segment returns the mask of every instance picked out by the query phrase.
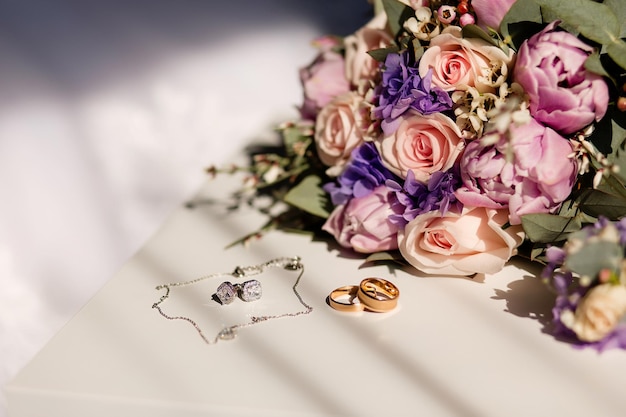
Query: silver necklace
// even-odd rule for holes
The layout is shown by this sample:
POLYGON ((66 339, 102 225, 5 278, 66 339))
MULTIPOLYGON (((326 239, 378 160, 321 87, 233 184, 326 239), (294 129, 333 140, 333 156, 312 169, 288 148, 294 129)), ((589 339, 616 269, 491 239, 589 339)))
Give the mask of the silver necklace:
POLYGON ((158 301, 151 306, 158 311, 160 315, 169 320, 182 320, 191 324, 196 330, 205 343, 210 344, 214 344, 221 340, 231 340, 235 338, 239 329, 247 327, 270 320, 285 317, 294 317, 311 313, 313 308, 305 302, 297 289, 297 287, 304 272, 304 265, 301 261, 301 257, 286 257, 273 259, 258 265, 236 267, 233 272, 225 273, 216 273, 200 277, 192 280, 158 285, 155 290, 165 290, 165 292, 158 301), (304 309, 296 312, 251 317, 250 321, 229 326, 222 328, 213 339, 209 339, 194 320, 185 316, 173 316, 166 313, 161 306, 170 296, 171 288, 176 287, 189 286, 205 280, 218 277, 229 276, 237 278, 242 278, 262 274, 268 268, 276 267, 283 268, 290 271, 300 271, 292 288, 294 294, 304 309))

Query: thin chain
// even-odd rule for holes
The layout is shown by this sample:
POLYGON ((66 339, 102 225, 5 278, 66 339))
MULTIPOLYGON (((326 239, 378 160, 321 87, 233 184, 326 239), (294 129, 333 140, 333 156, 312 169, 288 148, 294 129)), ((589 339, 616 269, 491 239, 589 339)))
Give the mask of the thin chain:
POLYGON ((214 344, 221 340, 231 340, 236 337, 238 329, 248 327, 266 321, 286 317, 295 317, 305 314, 309 314, 313 309, 310 305, 305 302, 297 289, 297 287, 304 273, 304 266, 301 261, 301 258, 296 256, 291 258, 277 258, 258 265, 240 267, 236 267, 234 271, 229 273, 216 273, 200 277, 192 280, 163 284, 156 287, 157 290, 165 289, 165 293, 151 306, 158 311, 160 315, 169 320, 181 320, 189 322, 196 330, 203 340, 208 344, 214 344), (296 312, 262 316, 253 316, 249 322, 237 324, 225 327, 211 340, 207 338, 197 323, 189 317, 181 316, 171 316, 163 311, 161 304, 169 298, 171 288, 193 285, 201 281, 222 276, 232 276, 238 278, 262 274, 266 269, 271 267, 280 267, 288 270, 300 272, 292 288, 294 294, 304 309, 296 312))

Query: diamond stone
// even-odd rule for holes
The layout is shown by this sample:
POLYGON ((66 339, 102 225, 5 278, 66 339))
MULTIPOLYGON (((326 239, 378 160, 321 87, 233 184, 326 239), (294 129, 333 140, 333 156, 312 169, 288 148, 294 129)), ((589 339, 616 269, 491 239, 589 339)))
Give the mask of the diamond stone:
POLYGON ((227 328, 225 328, 221 331, 219 332, 218 337, 221 340, 233 340, 237 335, 236 330, 231 327, 227 328))
POLYGON ((240 289, 240 296, 242 300, 247 302, 256 300, 260 299, 262 294, 262 290, 261 283, 256 280, 251 280, 243 283, 240 289))
POLYGON ((219 285, 216 291, 216 295, 222 304, 229 304, 235 299, 236 295, 236 290, 234 286, 230 282, 226 281, 219 285))

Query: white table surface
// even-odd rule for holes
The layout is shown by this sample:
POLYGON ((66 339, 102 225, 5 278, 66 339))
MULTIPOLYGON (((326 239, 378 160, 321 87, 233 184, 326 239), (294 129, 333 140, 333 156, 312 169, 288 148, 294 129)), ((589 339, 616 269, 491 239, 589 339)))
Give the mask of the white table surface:
MULTIPOLYGON (((13 377, 151 236, 172 210, 197 190, 205 179, 204 169, 208 164, 230 161, 248 142, 271 136, 275 123, 294 117, 301 98, 297 69, 311 60, 315 52, 309 40, 328 32, 346 34, 364 21, 367 7, 365 0, 334 1, 268 0, 217 1, 213 0, 0 0, 0 222, 0 387, 13 377)), ((4 395, 0 394, 0 417, 5 415, 4 395)))
MULTIPOLYGON (((575 349, 542 332, 551 307, 552 297, 542 289, 528 264, 512 264, 496 275, 470 279, 416 276, 382 266, 361 269, 361 260, 348 258, 324 241, 312 241, 308 236, 273 233, 247 247, 223 248, 229 243, 263 222, 263 218, 251 210, 228 211, 227 196, 236 186, 235 178, 223 178, 207 182, 196 198, 207 203, 175 211, 156 234, 49 343, 7 387, 11 417, 58 416, 382 416, 620 416, 626 406, 623 390, 626 355, 621 351, 609 351, 599 356, 595 351, 575 349), (304 300, 315 308, 310 315, 264 322, 242 330, 237 339, 207 346, 189 323, 164 320, 151 306, 161 294, 153 288, 158 284, 191 279, 205 274, 232 271, 236 265, 256 264, 275 257, 301 255, 306 268, 299 289, 304 300), (335 287, 357 283, 367 276, 379 276, 393 281, 401 291, 398 309, 388 314, 336 312, 326 304, 325 297, 335 287)), ((299 306, 290 291, 295 275, 285 271, 257 276, 267 288, 261 301, 220 306, 209 298, 221 280, 215 279, 172 297, 164 306, 170 314, 181 314, 196 320, 207 335, 214 335, 222 325, 245 321, 249 316, 299 310, 299 306)))

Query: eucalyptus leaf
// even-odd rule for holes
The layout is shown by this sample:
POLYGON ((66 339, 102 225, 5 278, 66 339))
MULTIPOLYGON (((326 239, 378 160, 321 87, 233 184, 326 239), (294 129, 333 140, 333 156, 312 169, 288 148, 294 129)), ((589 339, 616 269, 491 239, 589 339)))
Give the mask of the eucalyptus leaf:
POLYGON ((598 3, 592 0, 535 0, 541 7, 545 7, 556 15, 564 22, 577 30, 588 39, 603 44, 610 44, 617 40, 621 31, 621 25, 616 16, 609 7, 602 3, 598 3))
POLYGON ((386 262, 390 261, 395 262, 403 262, 404 258, 399 253, 395 252, 376 252, 369 255, 365 260, 365 262, 386 262))
POLYGON ((567 257, 564 264, 566 268, 582 276, 595 278, 602 269, 609 269, 613 271, 618 270, 623 255, 623 251, 620 245, 616 243, 601 240, 593 242, 586 241, 584 248, 584 252, 567 257))
POLYGON ((585 60, 584 67, 589 71, 604 77, 610 77, 610 76, 605 69, 600 59, 600 55, 597 53, 593 53, 585 60))
POLYGON ((606 46, 606 51, 608 54, 621 68, 626 70, 626 42, 620 39, 618 39, 611 43, 606 46))
POLYGON ((602 215, 612 220, 616 220, 626 215, 626 199, 623 197, 613 195, 597 189, 592 189, 586 191, 579 206, 582 211, 592 216, 597 217, 602 215))
POLYGON ((382 0, 384 10, 387 16, 388 24, 392 34, 396 37, 403 28, 404 21, 410 17, 414 16, 414 10, 410 7, 398 0, 382 0))
POLYGON ((622 135, 622 143, 616 147, 618 148, 611 157, 610 159, 613 164, 617 167, 617 171, 613 174, 619 179, 621 183, 626 184, 626 149, 624 149, 626 142, 622 135))
POLYGON ((525 215, 521 217, 523 227, 527 237, 530 241, 538 243, 551 243, 565 240, 568 234, 578 230, 582 227, 579 217, 566 217, 543 213, 525 215))
POLYGON ((615 15, 617 18, 618 22, 622 22, 619 37, 622 38, 626 37, 626 1, 622 0, 605 0, 604 3, 615 15))
POLYGON ((282 131, 283 139, 285 144, 285 148, 288 154, 291 155, 294 153, 294 145, 302 140, 302 134, 300 129, 296 127, 290 127, 292 128, 287 128, 282 131))
POLYGON ((301 180, 297 185, 290 189, 284 197, 285 202, 302 210, 309 213, 322 218, 326 218, 329 216, 327 195, 321 187, 321 178, 315 175, 309 175, 301 180))
POLYGON ((487 42, 492 45, 499 47, 499 43, 480 27, 477 25, 469 24, 462 27, 462 36, 465 38, 476 38, 481 39, 487 42))
POLYGON ((600 184, 597 188, 598 190, 603 191, 611 195, 619 196, 623 199, 626 199, 626 190, 625 185, 621 178, 615 174, 611 174, 603 178, 600 184))
POLYGON ((510 38, 514 45, 517 47, 525 37, 517 35, 526 27, 528 27, 527 23, 530 22, 537 24, 541 24, 543 21, 540 7, 535 0, 517 0, 505 15, 501 22, 500 28, 492 28, 498 30, 499 29, 505 39, 510 38))
POLYGON ((384 62, 389 54, 393 53, 397 53, 399 52, 399 48, 397 46, 393 45, 392 46, 384 48, 382 48, 371 50, 367 52, 371 57, 380 62, 384 62))

